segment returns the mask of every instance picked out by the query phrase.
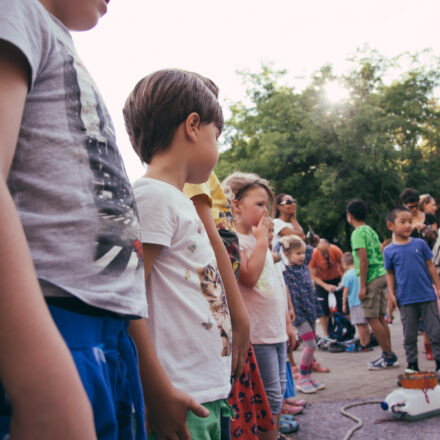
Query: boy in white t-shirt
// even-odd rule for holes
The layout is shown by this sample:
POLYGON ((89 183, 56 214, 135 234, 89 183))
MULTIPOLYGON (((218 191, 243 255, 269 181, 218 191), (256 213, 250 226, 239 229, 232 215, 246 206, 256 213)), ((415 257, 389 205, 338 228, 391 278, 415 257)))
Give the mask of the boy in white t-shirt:
POLYGON ((226 401, 230 388, 232 341, 231 322, 223 284, 217 266, 215 256, 205 230, 192 202, 182 191, 185 183, 201 183, 206 182, 218 158, 217 141, 223 127, 222 110, 212 89, 213 83, 197 74, 178 70, 162 70, 145 77, 137 84, 127 100, 124 109, 124 118, 133 148, 148 168, 145 176, 134 183, 134 190, 139 212, 149 308, 148 321, 154 345, 161 363, 174 386, 186 392, 209 409, 210 415, 204 420, 189 412, 187 420, 192 439, 220 439, 220 417, 232 413, 226 401))

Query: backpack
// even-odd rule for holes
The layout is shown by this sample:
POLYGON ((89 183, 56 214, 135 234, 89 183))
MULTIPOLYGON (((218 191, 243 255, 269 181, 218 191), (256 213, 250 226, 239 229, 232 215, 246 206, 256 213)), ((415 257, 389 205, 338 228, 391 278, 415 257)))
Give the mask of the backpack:
POLYGON ((349 320, 342 314, 338 312, 334 312, 330 317, 329 322, 329 334, 330 338, 335 339, 338 341, 344 341, 349 340, 354 338, 355 332, 355 328, 349 320))

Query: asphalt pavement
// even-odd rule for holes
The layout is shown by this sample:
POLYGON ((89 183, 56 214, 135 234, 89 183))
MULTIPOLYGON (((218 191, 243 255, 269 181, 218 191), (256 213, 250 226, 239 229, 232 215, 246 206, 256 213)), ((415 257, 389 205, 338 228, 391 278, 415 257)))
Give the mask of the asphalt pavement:
MULTIPOLYGON (((402 328, 398 311, 390 328, 393 350, 398 357, 400 366, 382 371, 369 371, 366 364, 379 357, 381 353, 380 347, 375 347, 373 351, 362 353, 349 352, 335 353, 317 350, 316 357, 321 364, 330 368, 330 373, 314 373, 315 378, 326 385, 326 389, 313 394, 307 395, 298 392, 296 396, 309 402, 303 414, 295 416, 300 426, 298 433, 288 435, 290 439, 313 440, 342 440, 346 434, 356 423, 341 414, 340 409, 347 404, 358 403, 365 403, 365 405, 347 410, 363 422, 362 428, 354 433, 350 439, 357 440, 363 439, 374 440, 420 440, 440 440, 440 415, 413 422, 399 420, 381 409, 380 405, 366 403, 370 401, 381 401, 391 392, 397 388, 397 379, 407 366, 403 346, 402 328)), ((434 371, 435 361, 427 361, 423 349, 423 336, 419 335, 418 341, 420 369, 434 371)), ((293 353, 295 361, 299 363, 301 347, 293 353)), ((318 323, 316 332, 320 335, 320 327, 318 323)))

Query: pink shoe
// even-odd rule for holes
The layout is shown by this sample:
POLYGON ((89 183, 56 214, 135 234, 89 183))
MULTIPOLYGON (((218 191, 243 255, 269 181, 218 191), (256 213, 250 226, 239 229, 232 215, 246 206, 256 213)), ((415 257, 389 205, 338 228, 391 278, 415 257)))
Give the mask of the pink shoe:
POLYGON ((304 409, 302 406, 297 406, 289 404, 284 403, 281 410, 281 413, 286 414, 294 415, 302 413, 304 409))
POLYGON ((285 399, 285 403, 297 406, 305 406, 307 403, 307 401, 303 400, 296 400, 295 397, 290 397, 285 399))

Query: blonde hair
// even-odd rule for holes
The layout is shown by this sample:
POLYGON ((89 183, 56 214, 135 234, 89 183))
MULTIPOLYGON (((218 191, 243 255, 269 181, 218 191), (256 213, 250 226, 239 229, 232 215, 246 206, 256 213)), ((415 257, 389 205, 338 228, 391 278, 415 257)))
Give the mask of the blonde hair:
POLYGON ((263 178, 254 173, 248 173, 237 171, 228 176, 223 180, 222 185, 225 195, 231 203, 234 199, 238 201, 242 199, 248 190, 258 187, 264 188, 268 195, 269 211, 272 206, 274 198, 274 194, 269 182, 269 181, 263 178))
POLYGON ((419 210, 423 211, 424 213, 424 209, 425 205, 429 203, 433 198, 430 194, 424 194, 419 197, 419 210))
POLYGON ((280 238, 280 240, 279 240, 284 251, 287 254, 295 250, 305 248, 306 246, 305 242, 299 237, 297 235, 291 234, 293 235, 287 235, 280 238))

